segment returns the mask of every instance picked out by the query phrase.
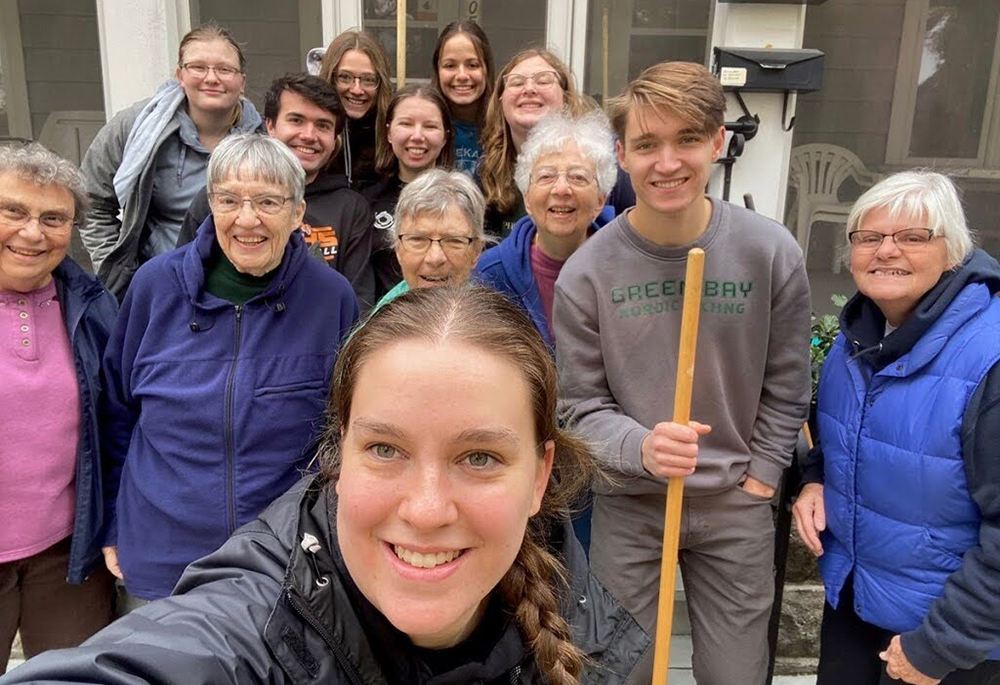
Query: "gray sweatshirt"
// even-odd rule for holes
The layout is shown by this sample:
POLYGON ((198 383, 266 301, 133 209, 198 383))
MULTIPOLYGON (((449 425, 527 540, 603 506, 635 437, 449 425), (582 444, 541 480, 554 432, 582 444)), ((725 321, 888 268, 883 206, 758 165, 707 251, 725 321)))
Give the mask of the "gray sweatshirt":
POLYGON ((589 239, 566 263, 555 286, 554 320, 560 388, 559 416, 594 442, 599 459, 624 476, 607 494, 664 493, 663 480, 651 476, 642 466, 640 445, 656 422, 671 421, 687 252, 694 246, 706 250, 706 261, 690 418, 712 426, 712 433, 700 438, 697 472, 686 479, 686 493, 693 496, 717 493, 735 485, 745 474, 776 487, 807 414, 810 395, 809 359, 810 299, 802 252, 791 234, 780 224, 740 207, 712 199, 712 217, 706 230, 693 244, 665 248, 640 237, 623 213, 589 239))

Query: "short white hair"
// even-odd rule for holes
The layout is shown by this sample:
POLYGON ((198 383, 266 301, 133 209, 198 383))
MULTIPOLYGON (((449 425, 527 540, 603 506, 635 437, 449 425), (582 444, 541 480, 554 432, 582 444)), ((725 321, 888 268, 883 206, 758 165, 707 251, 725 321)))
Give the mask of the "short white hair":
POLYGON ((885 210, 893 220, 905 217, 924 220, 923 228, 932 229, 933 235, 944 237, 951 266, 961 264, 974 248, 973 237, 967 223, 957 187, 948 176, 925 169, 917 169, 894 174, 877 183, 857 199, 849 215, 846 227, 846 235, 861 227, 867 214, 875 210, 885 210))
POLYGON ((400 193, 394 213, 395 231, 397 240, 403 223, 425 213, 440 217, 453 207, 457 208, 467 219, 475 238, 485 239, 484 227, 485 201, 480 190, 470 178, 463 172, 435 168, 424 171, 414 180, 406 185, 400 193))
POLYGON ((285 144, 269 136, 253 133, 229 135, 217 146, 210 156, 207 171, 207 185, 210 193, 215 187, 232 179, 251 180, 257 179, 280 186, 291 196, 294 208, 304 200, 305 173, 298 159, 285 144))
POLYGON ((539 157, 546 154, 561 152, 569 142, 574 142, 583 156, 589 158, 594 164, 599 192, 606 197, 614 187, 617 177, 618 169, 613 135, 607 118, 599 109, 576 117, 563 112, 556 112, 546 115, 533 127, 518 156, 514 174, 515 181, 522 195, 526 195, 530 182, 531 172, 539 157))

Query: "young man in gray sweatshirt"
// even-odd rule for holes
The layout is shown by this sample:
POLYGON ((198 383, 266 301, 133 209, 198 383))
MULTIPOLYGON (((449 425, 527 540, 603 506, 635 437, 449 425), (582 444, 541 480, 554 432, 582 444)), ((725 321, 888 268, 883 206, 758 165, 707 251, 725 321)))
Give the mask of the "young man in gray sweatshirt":
MULTIPOLYGON (((694 677, 700 685, 761 685, 768 669, 767 624, 773 597, 773 527, 770 501, 807 413, 810 392, 808 343, 811 304, 802 251, 782 225, 744 209, 703 195, 712 166, 723 148, 725 99, 718 81, 700 65, 672 61, 647 68, 612 105, 611 119, 617 133, 619 162, 631 176, 637 204, 590 238, 564 267, 556 284, 554 311, 562 417, 595 443, 600 458, 620 476, 615 485, 595 494, 591 554, 593 571, 652 635, 655 627, 667 477, 686 478, 679 558, 692 627, 694 677), (687 251, 694 246, 706 250, 706 259, 690 425, 671 423, 687 251)), ((651 681, 652 649, 643 682, 651 681)))

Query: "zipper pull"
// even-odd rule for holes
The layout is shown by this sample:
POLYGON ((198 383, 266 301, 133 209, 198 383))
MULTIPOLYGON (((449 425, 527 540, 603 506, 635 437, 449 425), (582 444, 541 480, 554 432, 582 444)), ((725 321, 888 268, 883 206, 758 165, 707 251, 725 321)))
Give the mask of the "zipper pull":
POLYGON ((235 308, 235 317, 237 322, 241 321, 243 309, 243 305, 236 305, 235 308))

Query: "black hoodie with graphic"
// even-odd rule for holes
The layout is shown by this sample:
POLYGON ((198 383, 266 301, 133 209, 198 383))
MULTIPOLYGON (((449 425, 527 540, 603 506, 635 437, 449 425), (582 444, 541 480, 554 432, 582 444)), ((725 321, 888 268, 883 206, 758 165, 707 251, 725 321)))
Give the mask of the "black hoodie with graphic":
MULTIPOLYGON (((1000 645, 1000 366, 999 362, 991 368, 974 393, 965 411, 961 428, 962 447, 968 489, 982 516, 978 546, 966 552, 961 568, 948 578, 944 596, 935 601, 920 627, 901 636, 903 651, 914 667, 930 677, 941 678, 953 670, 972 667, 1000 645)), ((977 249, 957 268, 944 274, 935 286, 924 295, 908 318, 896 329, 886 335, 886 319, 875 303, 860 293, 851 298, 841 312, 840 327, 852 350, 852 357, 865 360, 874 374, 907 353, 947 309, 966 285, 983 282, 994 296, 1000 289, 1000 264, 984 251, 977 249)), ((824 481, 822 449, 818 446, 810 454, 803 466, 803 484, 824 481)))
MULTIPOLYGON (((327 264, 341 273, 351 284, 363 313, 375 303, 375 277, 371 262, 373 246, 373 218, 368 202, 359 194, 348 187, 347 180, 343 175, 329 172, 320 174, 305 187, 306 210, 303 220, 302 232, 314 255, 323 259, 327 264)), ((198 228, 211 212, 206 189, 202 189, 194 198, 183 221, 177 245, 181 246, 193 240, 198 228)))
POLYGON ((369 186, 378 182, 380 177, 375 168, 376 148, 376 107, 374 103, 366 115, 359 119, 349 119, 341 136, 342 145, 331 161, 330 172, 345 174, 350 188, 360 192, 369 186))

